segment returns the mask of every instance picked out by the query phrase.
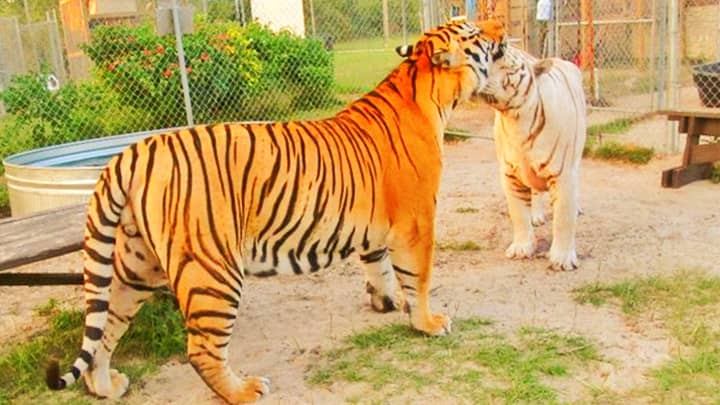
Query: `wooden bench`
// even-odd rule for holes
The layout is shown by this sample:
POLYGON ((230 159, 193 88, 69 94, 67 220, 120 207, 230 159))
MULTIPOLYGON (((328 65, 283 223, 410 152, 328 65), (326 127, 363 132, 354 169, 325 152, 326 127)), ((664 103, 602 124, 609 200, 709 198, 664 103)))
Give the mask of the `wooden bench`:
POLYGON ((20 218, 11 218, 0 220, 0 285, 59 285, 82 284, 83 278, 82 272, 72 273, 10 273, 6 271, 22 265, 31 263, 79 250, 82 246, 84 227, 86 218, 87 204, 80 204, 52 210, 20 218))
POLYGON ((688 110, 686 111, 661 111, 660 114, 667 115, 668 120, 678 121, 678 132, 687 134, 686 144, 681 166, 663 171, 661 183, 662 187, 673 188, 678 188, 693 181, 710 177, 714 162, 720 161, 720 143, 699 144, 700 136, 704 135, 716 137, 720 137, 720 112, 700 111, 688 110))

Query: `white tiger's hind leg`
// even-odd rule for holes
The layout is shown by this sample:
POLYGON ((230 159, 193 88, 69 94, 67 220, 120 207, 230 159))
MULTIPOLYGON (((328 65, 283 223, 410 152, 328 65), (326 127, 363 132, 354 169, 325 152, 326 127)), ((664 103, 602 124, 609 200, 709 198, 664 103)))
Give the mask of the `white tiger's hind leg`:
POLYGON ((375 311, 384 313, 392 311, 402 307, 402 300, 397 287, 397 281, 395 273, 391 263, 387 248, 383 248, 360 255, 361 259, 365 265, 366 281, 366 290, 370 295, 370 300, 371 306, 375 311))
POLYGON ((531 221, 533 226, 540 226, 546 223, 547 219, 545 213, 545 207, 547 200, 547 196, 545 192, 537 191, 532 189, 531 196, 531 221))
POLYGON ((509 213, 513 227, 513 242, 506 250, 506 257, 511 258, 520 259, 533 257, 536 248, 531 215, 531 192, 530 188, 526 186, 516 177, 510 173, 505 173, 502 177, 502 183, 508 205, 509 213))
POLYGON ((576 226, 579 209, 577 190, 577 176, 569 175, 559 179, 555 182, 551 182, 550 189, 552 198, 553 214, 553 239, 548 256, 550 260, 552 268, 565 271, 577 269, 578 265, 578 261, 576 253, 575 240, 576 226))
POLYGON ((116 236, 113 277, 110 296, 107 322, 103 331, 102 341, 85 376, 85 383, 90 392, 100 397, 113 399, 121 397, 128 388, 128 377, 114 369, 110 369, 110 360, 119 341, 128 328, 130 322, 142 306, 145 300, 151 296, 154 290, 166 284, 164 272, 160 270, 156 260, 130 220, 120 226, 116 236))

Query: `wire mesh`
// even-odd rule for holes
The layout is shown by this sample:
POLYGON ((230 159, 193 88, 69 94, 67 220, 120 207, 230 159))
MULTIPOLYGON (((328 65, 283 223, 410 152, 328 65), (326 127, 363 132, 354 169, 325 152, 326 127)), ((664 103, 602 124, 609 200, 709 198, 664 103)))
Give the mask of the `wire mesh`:
POLYGON ((681 62, 678 82, 679 88, 679 104, 686 108, 720 108, 720 45, 717 38, 720 33, 720 2, 716 0, 686 0, 679 3, 679 22, 678 26, 679 44, 679 58, 681 62))
MULTIPOLYGON (((184 0, 181 15, 193 21, 192 30, 182 36, 183 61, 174 34, 159 34, 158 27, 164 19, 155 12, 166 5, 161 1, 96 2, 97 8, 89 11, 84 0, 64 0, 58 9, 56 1, 36 1, 27 15, 19 4, 0 5, 0 158, 16 152, 47 145, 107 135, 200 123, 248 120, 278 120, 325 117, 334 113, 349 101, 372 89, 399 61, 393 50, 396 45, 413 42, 426 28, 467 12, 465 0, 184 0), (113 3, 113 14, 100 5, 113 3), (127 10, 117 12, 123 3, 131 4, 127 10)), ((537 0, 480 1, 475 2, 478 16, 497 15, 505 20, 513 42, 537 55, 555 55, 576 62, 583 70, 587 97, 597 120, 632 119, 664 107, 720 107, 720 66, 717 62, 720 9, 720 0, 678 0, 678 32, 670 32, 666 24, 669 0, 604 0, 548 1, 554 8, 550 20, 538 20, 537 0), (678 54, 671 55, 670 41, 679 40, 678 54), (679 90, 678 102, 670 101, 670 90, 679 90), (674 77, 672 61, 679 61, 674 77)))

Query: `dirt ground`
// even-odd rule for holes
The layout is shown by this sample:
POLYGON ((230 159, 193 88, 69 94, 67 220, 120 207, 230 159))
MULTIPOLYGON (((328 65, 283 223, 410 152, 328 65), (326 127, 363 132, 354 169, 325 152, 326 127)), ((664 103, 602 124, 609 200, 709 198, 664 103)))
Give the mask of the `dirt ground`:
MULTIPOLYGON (((641 167, 585 159, 581 171, 581 205, 585 213, 580 217, 577 238, 581 267, 575 272, 550 272, 546 258, 511 262, 502 253, 511 240, 511 229, 500 187, 493 142, 477 138, 467 142, 446 145, 436 234, 439 243, 474 241, 484 248, 478 251, 440 250, 436 253, 432 305, 434 309, 457 317, 484 317, 494 320, 501 329, 511 331, 523 326, 550 328, 582 335, 596 342, 604 358, 612 359, 575 378, 560 390, 561 399, 573 400, 587 383, 620 392, 643 384, 648 379, 647 372, 669 358, 677 346, 657 322, 628 323, 618 309, 575 304, 571 290, 594 281, 613 281, 636 275, 665 274, 680 269, 701 269, 719 275, 720 207, 720 186, 702 180, 676 190, 660 188, 660 171, 678 165, 679 155, 662 156, 641 167), (475 207, 479 212, 457 213, 457 208, 475 207)), ((367 388, 340 382, 326 388, 309 387, 304 381, 305 370, 319 358, 319 353, 335 347, 343 337, 372 325, 408 321, 402 313, 375 314, 368 305, 361 268, 357 258, 316 275, 250 279, 241 306, 241 313, 230 348, 232 366, 243 372, 272 378, 271 392, 263 403, 339 403, 367 388)), ((172 362, 144 381, 131 381, 129 394, 120 402, 130 404, 221 404, 188 364, 172 362)), ((0 292, 0 342, 19 339, 35 328, 31 310, 53 297, 79 306, 82 298, 78 287, 1 287, 0 292)), ((487 137, 492 116, 488 111, 460 110, 453 122, 487 137)), ((26 267, 38 271, 80 271, 80 254, 72 254, 26 267)), ((417 403, 448 403, 441 390, 403 399, 417 403)), ((546 250, 551 239, 550 225, 538 227, 537 235, 546 250)))

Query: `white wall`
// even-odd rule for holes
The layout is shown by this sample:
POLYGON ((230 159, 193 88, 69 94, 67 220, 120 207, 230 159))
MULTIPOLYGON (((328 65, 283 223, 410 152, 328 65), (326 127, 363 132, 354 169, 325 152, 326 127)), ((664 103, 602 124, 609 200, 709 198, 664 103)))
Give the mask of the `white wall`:
POLYGON ((300 36, 305 36, 305 32, 302 0, 251 0, 251 5, 252 17, 262 23, 269 25, 272 29, 277 30, 287 29, 300 36))

